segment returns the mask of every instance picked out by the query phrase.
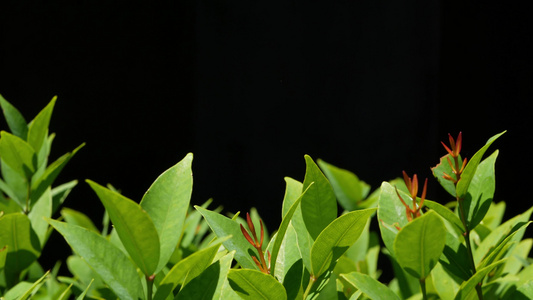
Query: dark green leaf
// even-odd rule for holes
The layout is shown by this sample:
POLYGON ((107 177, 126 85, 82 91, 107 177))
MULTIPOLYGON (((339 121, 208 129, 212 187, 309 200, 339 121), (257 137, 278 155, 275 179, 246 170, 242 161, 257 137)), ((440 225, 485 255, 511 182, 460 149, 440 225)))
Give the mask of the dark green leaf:
POLYGON ((28 127, 26 122, 24 118, 20 112, 10 103, 6 100, 0 94, 0 106, 1 106, 7 123, 12 133, 23 140, 27 140, 28 127))

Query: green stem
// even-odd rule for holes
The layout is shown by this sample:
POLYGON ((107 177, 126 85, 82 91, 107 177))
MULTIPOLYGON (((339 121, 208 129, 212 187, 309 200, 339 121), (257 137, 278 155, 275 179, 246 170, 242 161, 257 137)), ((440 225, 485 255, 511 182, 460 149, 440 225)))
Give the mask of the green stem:
POLYGON ((310 292, 312 287, 316 280, 316 278, 312 275, 311 274, 310 279, 308 285, 305 292, 304 292, 303 296, 303 300, 305 300, 310 292))
POLYGON ((154 275, 145 277, 147 286, 147 300, 152 300, 153 288, 153 284, 155 276, 155 273, 154 275))
POLYGON ((28 184, 27 194, 26 201, 26 206, 24 210, 24 214, 28 214, 30 210, 30 203, 31 187, 31 179, 28 184))
POLYGON ((428 299, 427 297, 427 293, 426 288, 425 279, 420 279, 420 285, 423 298, 423 300, 427 300, 428 299))

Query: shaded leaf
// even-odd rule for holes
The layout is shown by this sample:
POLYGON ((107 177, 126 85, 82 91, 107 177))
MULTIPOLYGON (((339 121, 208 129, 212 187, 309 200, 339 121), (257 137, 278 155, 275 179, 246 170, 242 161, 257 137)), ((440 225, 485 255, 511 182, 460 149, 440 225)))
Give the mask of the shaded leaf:
POLYGON ((478 270, 469 280, 464 282, 460 287, 455 297, 455 300, 464 300, 469 299, 469 295, 474 292, 476 285, 480 283, 483 279, 490 271, 504 262, 505 261, 499 261, 483 268, 478 270))
POLYGON ((51 190, 49 187, 42 195, 35 205, 33 206, 32 210, 28 213, 28 217, 35 232, 40 241, 41 248, 43 248, 47 239, 47 235, 49 226, 47 222, 43 219, 52 217, 52 201, 51 190))
POLYGON ((33 283, 29 282, 23 281, 19 283, 14 287, 5 293, 4 296, 5 300, 24 300, 29 299, 33 292, 40 287, 42 283, 51 271, 47 271, 44 275, 34 282, 33 283))
POLYGON ((98 229, 91 220, 88 216, 78 211, 68 208, 63 208, 61 211, 61 215, 67 223, 79 226, 94 232, 99 233, 98 229))
POLYGON ((19 111, 10 103, 6 100, 0 94, 0 105, 2 109, 7 123, 12 133, 23 140, 27 140, 28 127, 25 119, 19 111))

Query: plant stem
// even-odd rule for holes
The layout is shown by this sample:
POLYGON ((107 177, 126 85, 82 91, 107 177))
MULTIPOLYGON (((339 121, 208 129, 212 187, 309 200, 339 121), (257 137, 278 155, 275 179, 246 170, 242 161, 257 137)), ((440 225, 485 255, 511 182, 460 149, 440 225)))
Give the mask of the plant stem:
POLYGON ((316 278, 312 275, 311 274, 310 279, 308 285, 303 295, 303 300, 305 300, 306 299, 308 295, 311 290, 312 287, 316 280, 316 278))
POLYGON ((155 275, 154 273, 154 275, 145 277, 147 285, 147 300, 152 300, 153 288, 153 283, 155 275))
POLYGON ((31 187, 31 179, 28 184, 27 194, 26 201, 26 206, 24 210, 24 214, 28 214, 30 210, 30 203, 31 187))
POLYGON ((426 289, 425 278, 424 279, 420 279, 421 293, 422 291, 423 300, 427 300, 427 293, 426 289))

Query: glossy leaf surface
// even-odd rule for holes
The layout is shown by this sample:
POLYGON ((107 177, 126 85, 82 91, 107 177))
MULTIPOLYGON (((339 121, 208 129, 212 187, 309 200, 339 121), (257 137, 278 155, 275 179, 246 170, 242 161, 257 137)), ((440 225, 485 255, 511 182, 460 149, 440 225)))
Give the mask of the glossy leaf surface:
POLYGON ((288 299, 283 285, 271 276, 256 270, 244 269, 231 269, 228 274, 228 278, 230 285, 235 292, 244 299, 257 300, 261 299, 282 300, 288 299))

